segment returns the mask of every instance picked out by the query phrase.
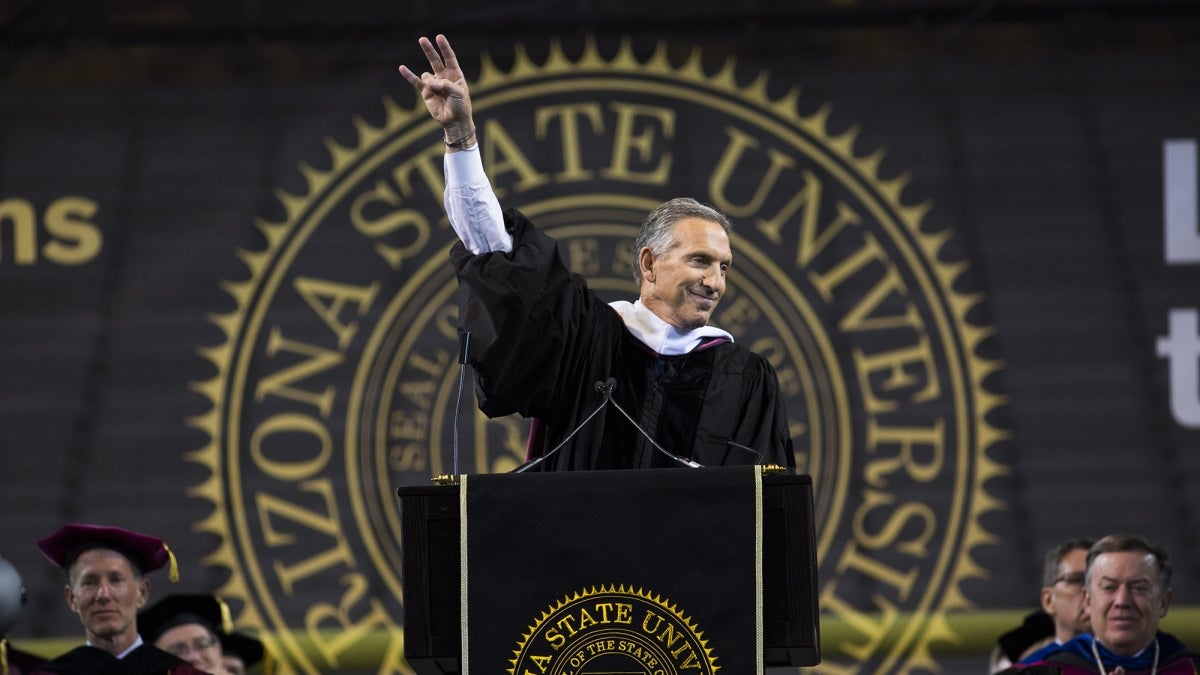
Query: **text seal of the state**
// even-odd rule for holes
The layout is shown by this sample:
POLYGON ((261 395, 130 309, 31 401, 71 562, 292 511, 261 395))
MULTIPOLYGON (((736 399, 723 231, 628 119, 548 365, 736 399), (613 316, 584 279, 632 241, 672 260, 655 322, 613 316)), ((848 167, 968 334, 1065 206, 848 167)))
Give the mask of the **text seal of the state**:
MULTIPOLYGON (((519 208, 558 242, 565 258, 606 299, 633 299, 631 244, 647 211, 672 196, 691 196, 727 212, 735 223, 729 287, 713 321, 774 363, 785 398, 799 470, 814 477, 822 621, 845 625, 837 644, 825 643, 820 673, 889 673, 936 667, 928 645, 954 637, 944 615, 969 606, 960 584, 983 574, 971 552, 990 539, 979 518, 1000 507, 983 486, 1001 471, 986 451, 1005 434, 986 419, 1001 399, 983 381, 1002 366, 978 353, 989 329, 967 319, 984 297, 957 289, 970 264, 950 257, 953 231, 924 224, 932 204, 906 195, 906 175, 881 176, 883 150, 856 148, 856 132, 830 133, 832 106, 805 104, 790 83, 772 83, 766 72, 747 78, 733 61, 708 65, 700 52, 677 54, 664 43, 642 54, 627 42, 606 48, 588 40, 573 51, 554 43, 536 60, 518 44, 502 66, 483 55, 471 89, 484 163, 503 205, 519 208)), ((379 673, 409 672, 403 661, 400 526, 395 490, 442 473, 502 473, 523 461, 526 423, 513 417, 487 421, 475 408, 470 389, 458 407, 458 289, 447 254, 455 238, 443 212, 442 138, 421 105, 399 82, 395 98, 353 120, 352 141, 327 139, 327 152, 300 165, 303 190, 279 191, 279 210, 256 223, 263 245, 237 253, 248 274, 225 284, 236 308, 212 317, 226 340, 198 349, 216 368, 216 376, 192 386, 210 401, 212 410, 191 420, 210 440, 190 456, 213 471, 193 492, 216 507, 196 528, 221 536, 222 543, 205 562, 231 570, 221 594, 235 602, 238 625, 263 630, 283 672, 317 673, 366 659, 379 673)))

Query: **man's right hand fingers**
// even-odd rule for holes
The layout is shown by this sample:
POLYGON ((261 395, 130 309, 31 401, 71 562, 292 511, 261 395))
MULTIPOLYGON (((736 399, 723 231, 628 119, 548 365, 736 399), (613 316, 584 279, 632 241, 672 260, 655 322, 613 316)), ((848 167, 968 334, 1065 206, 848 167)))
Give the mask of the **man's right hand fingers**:
POLYGON ((459 68, 456 56, 447 38, 441 34, 436 35, 437 43, 441 50, 441 57, 446 68, 454 70, 458 70, 459 68))
POLYGON ((415 75, 410 69, 403 65, 398 68, 400 75, 413 86, 418 88, 420 85, 420 78, 415 75))
POLYGON ((432 69, 435 74, 440 73, 445 67, 442 57, 429 39, 425 37, 420 37, 419 43, 429 62, 432 69))

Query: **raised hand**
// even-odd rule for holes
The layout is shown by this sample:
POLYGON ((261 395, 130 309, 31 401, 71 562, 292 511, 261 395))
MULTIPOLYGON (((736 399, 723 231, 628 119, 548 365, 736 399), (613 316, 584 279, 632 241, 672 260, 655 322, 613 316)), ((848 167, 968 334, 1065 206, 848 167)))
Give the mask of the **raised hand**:
POLYGON ((474 129, 469 91, 467 83, 451 45, 444 35, 438 34, 436 38, 436 46, 427 37, 420 37, 419 43, 429 62, 431 70, 417 75, 405 65, 399 65, 399 72, 417 91, 422 98, 431 116, 445 131, 445 137, 448 142, 468 137, 474 129))

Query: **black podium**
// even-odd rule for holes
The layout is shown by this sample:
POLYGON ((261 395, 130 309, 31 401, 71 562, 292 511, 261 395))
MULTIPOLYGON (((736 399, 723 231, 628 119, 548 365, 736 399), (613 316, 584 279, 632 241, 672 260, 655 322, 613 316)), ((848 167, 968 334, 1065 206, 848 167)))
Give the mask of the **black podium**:
MULTIPOLYGON (((442 675, 459 672, 462 649, 460 574, 461 570, 460 490, 454 485, 398 487, 402 524, 405 660, 420 675, 442 675)), ((761 645, 764 666, 813 666, 820 662, 812 483, 810 476, 777 474, 761 476, 761 645)), ((639 470, 643 482, 651 472, 669 472, 674 480, 690 469, 639 470)), ((506 480, 519 481, 532 474, 505 476, 506 480)), ((671 518, 689 518, 688 512, 672 513, 671 518)), ((539 480, 554 480, 553 474, 541 474, 539 480)), ((605 512, 596 511, 593 518, 605 519, 605 512)), ((633 475, 633 471, 605 473, 633 475)), ((621 475, 607 477, 620 483, 621 475)), ((505 516, 514 519, 521 517, 516 513, 505 516)), ((726 471, 718 468, 697 471, 726 471)), ((704 544, 712 546, 711 536, 704 544)), ((525 626, 512 626, 516 632, 525 626)))

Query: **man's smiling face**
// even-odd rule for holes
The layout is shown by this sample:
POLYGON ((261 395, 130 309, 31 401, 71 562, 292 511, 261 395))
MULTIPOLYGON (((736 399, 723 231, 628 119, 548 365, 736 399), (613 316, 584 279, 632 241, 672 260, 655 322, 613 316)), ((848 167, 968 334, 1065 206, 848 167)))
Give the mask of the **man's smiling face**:
POLYGON ((638 262, 642 272, 641 302, 660 318, 681 331, 691 330, 707 324, 725 290, 726 273, 733 259, 728 235, 720 224, 697 218, 686 218, 675 223, 672 231, 673 243, 663 255, 655 256, 648 247, 639 252, 638 262))

